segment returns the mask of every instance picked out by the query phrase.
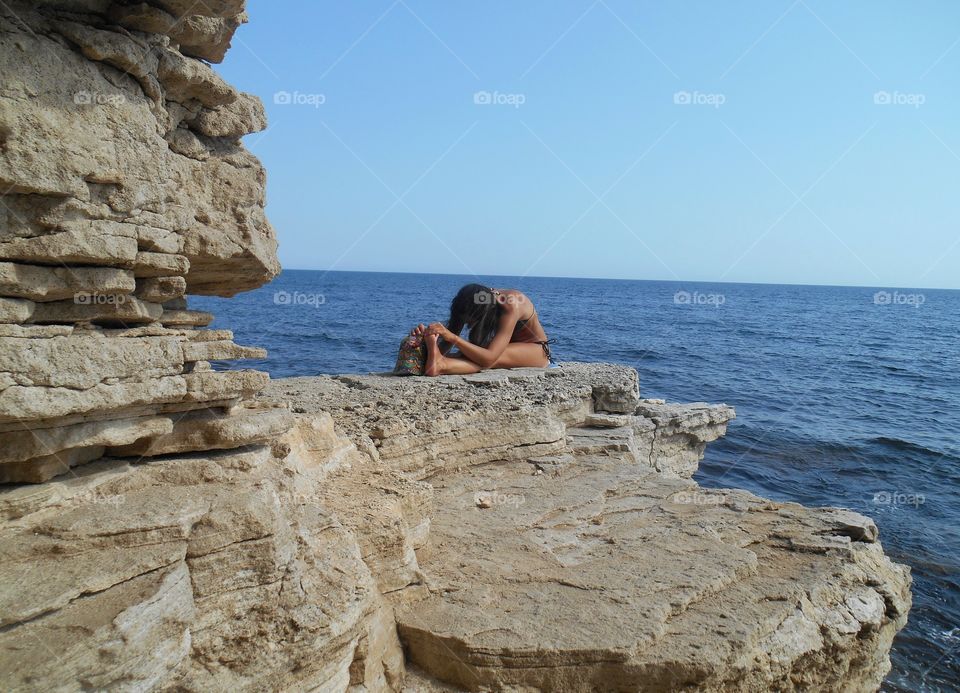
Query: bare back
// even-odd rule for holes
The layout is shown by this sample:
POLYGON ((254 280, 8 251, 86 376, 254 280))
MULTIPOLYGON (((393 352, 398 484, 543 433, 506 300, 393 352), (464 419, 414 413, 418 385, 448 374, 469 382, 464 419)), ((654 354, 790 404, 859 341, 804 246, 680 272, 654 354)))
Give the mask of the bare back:
POLYGON ((495 289, 495 294, 497 301, 506 306, 515 306, 518 313, 518 320, 511 342, 521 343, 532 342, 545 342, 547 338, 532 301, 521 292, 517 290, 505 289, 495 289))

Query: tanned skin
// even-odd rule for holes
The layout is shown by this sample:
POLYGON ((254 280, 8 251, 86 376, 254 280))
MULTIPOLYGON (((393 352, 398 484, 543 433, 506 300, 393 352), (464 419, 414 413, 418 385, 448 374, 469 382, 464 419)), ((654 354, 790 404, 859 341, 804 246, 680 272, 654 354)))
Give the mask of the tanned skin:
POLYGON ((547 337, 540 323, 533 304, 521 291, 506 289, 494 289, 494 298, 502 307, 501 317, 493 338, 487 347, 477 346, 458 334, 454 334, 442 323, 420 324, 411 331, 411 335, 424 337, 428 350, 425 374, 429 376, 448 374, 469 374, 492 368, 545 367, 550 364, 542 345, 536 342, 546 341, 547 337), (443 354, 438 344, 440 338, 457 349, 460 353, 455 356, 443 354), (523 328, 514 334, 516 325, 519 320, 528 320, 523 328))

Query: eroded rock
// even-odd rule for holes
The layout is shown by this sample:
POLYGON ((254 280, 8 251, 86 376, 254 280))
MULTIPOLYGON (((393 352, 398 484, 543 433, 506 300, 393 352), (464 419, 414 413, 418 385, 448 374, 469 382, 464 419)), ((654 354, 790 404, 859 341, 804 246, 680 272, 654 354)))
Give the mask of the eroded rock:
MULTIPOLYGON (((134 270, 137 276, 185 276, 189 293, 229 295, 261 285, 278 273, 275 236, 264 215, 264 173, 258 161, 242 148, 238 138, 265 126, 261 108, 255 97, 235 91, 205 63, 181 52, 161 24, 148 25, 131 19, 137 11, 156 14, 166 11, 111 2, 85 16, 61 3, 11 2, 4 10, 6 30, 0 34, 0 68, 5 76, 5 89, 0 98, 0 178, 7 221, 0 236, 0 259, 28 264, 78 264, 134 270), (197 129, 191 154, 180 153, 170 143, 190 127, 197 129), (117 18, 144 33, 133 34, 113 23, 117 18)), ((227 41, 242 14, 200 18, 206 3, 192 3, 181 10, 196 13, 172 23, 174 33, 198 29, 208 19, 228 29, 210 29, 227 41)))
POLYGON ((395 608, 401 641, 417 672, 413 690, 647 691, 688 690, 876 690, 889 668, 888 648, 910 609, 909 570, 884 556, 872 521, 849 511, 774 503, 739 490, 702 488, 689 479, 708 442, 723 434, 734 410, 723 405, 679 405, 638 398, 635 375, 604 364, 563 364, 560 368, 482 373, 482 377, 402 378, 375 375, 284 379, 272 383, 263 397, 288 401, 299 414, 298 430, 324 411, 356 446, 357 453, 332 466, 317 496, 357 534, 364 559, 395 608), (420 485, 389 480, 397 474, 420 485))
POLYGON ((5 688, 75 688, 120 689, 255 690, 295 688, 338 690, 365 683, 372 690, 398 689, 403 676, 402 656, 392 616, 361 556, 356 537, 302 488, 316 489, 322 485, 322 470, 293 454, 280 458, 263 446, 237 451, 156 458, 130 465, 124 460, 103 461, 85 467, 82 475, 0 493, 0 506, 10 520, 0 535, 2 587, 0 591, 0 670, 5 688), (50 657, 45 647, 57 647, 61 657, 50 657))

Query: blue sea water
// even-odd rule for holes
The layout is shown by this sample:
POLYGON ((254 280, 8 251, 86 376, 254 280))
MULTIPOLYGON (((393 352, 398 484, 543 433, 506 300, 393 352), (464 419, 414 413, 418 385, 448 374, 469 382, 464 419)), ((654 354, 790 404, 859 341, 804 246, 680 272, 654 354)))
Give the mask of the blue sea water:
POLYGON ((268 347, 268 359, 230 365, 266 369, 273 377, 390 370, 401 338, 414 323, 445 320, 450 299, 462 284, 474 281, 523 290, 534 300, 558 360, 610 361, 629 365, 639 370, 642 396, 678 401, 724 402, 736 406, 738 416, 725 438, 710 445, 696 478, 704 486, 743 488, 772 499, 851 508, 877 520, 885 550, 895 560, 912 566, 914 603, 908 625, 895 640, 892 669, 885 691, 944 691, 960 689, 960 413, 960 291, 570 279, 302 271, 286 270, 269 286, 229 299, 190 297, 190 307, 216 313, 215 327, 233 329, 238 343, 268 347))

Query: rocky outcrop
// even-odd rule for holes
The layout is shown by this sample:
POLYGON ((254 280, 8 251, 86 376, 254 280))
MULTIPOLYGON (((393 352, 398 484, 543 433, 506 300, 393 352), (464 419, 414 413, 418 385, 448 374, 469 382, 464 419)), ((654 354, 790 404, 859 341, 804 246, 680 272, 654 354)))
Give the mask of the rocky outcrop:
POLYGON ((260 400, 289 404, 297 424, 270 444, 217 452, 100 460, 43 484, 12 487, 0 494, 0 511, 9 520, 0 539, 4 591, 1 595, 0 668, 6 688, 73 687, 205 690, 649 690, 876 689, 889 666, 887 652, 909 609, 909 573, 884 557, 873 522, 854 513, 766 501, 743 491, 702 488, 689 479, 691 462, 734 414, 728 406, 666 404, 638 398, 636 372, 619 366, 566 364, 553 370, 518 370, 430 379, 364 375, 273 380, 260 400), (41 644, 63 653, 59 660, 47 656, 41 644))
MULTIPOLYGON (((238 139, 266 125, 258 99, 234 91, 201 59, 221 58, 233 30, 244 18, 242 2, 134 3, 62 0, 0 3, 0 461, 0 574, 0 681, 5 690, 279 689, 293 682, 340 688, 363 683, 374 689, 400 685, 402 662, 394 622, 350 531, 290 479, 304 464, 279 439, 293 423, 285 408, 252 401, 269 377, 255 370, 215 371, 210 361, 264 357, 263 349, 234 345, 230 331, 203 329, 214 316, 186 308, 185 293, 228 295, 261 285, 278 272, 273 232, 264 216, 264 173, 238 139)), ((297 478, 311 480, 316 472, 306 467, 297 478)))
MULTIPOLYGON (((269 377, 255 370, 214 371, 211 361, 264 357, 263 349, 234 345, 230 331, 204 329, 214 316, 186 308, 185 293, 228 295, 263 284, 278 272, 274 234, 264 216, 264 173, 238 139, 265 126, 262 104, 224 83, 203 59, 220 59, 244 13, 240 1, 130 3, 90 0, 0 3, 0 453, 0 684, 6 690, 277 690, 296 685, 342 690, 357 684, 374 691, 399 687, 404 667, 392 615, 350 531, 310 498, 320 470, 280 440, 293 423, 285 408, 252 401, 269 377)), ((316 426, 310 444, 340 445, 332 427, 316 426)))
MULTIPOLYGON (((10 2, 0 8, 0 71, 4 76, 0 104, 0 186, 3 217, 0 229, 0 260, 5 261, 2 274, 38 275, 35 284, 66 283, 69 293, 23 296, 18 322, 47 322, 45 301, 73 299, 76 292, 97 292, 97 297, 131 296, 112 313, 95 304, 103 317, 151 323, 162 303, 187 293, 229 295, 263 284, 278 272, 275 236, 264 215, 264 172, 258 161, 241 146, 239 137, 265 127, 262 106, 255 97, 235 91, 198 57, 219 60, 243 14, 241 2, 168 2, 132 4, 120 2, 52 0, 38 3, 10 2), (116 279, 110 286, 97 280, 86 267, 111 269, 116 279), (140 306, 129 283, 140 285, 146 307, 140 306), (159 292, 152 278, 168 278, 167 290, 159 292), (55 279, 40 277, 46 267, 55 279)), ((57 310, 55 323, 70 315, 86 318, 91 307, 68 303, 57 310)))
POLYGON ((186 308, 185 293, 227 295, 265 283, 278 271, 275 236, 264 216, 264 171, 242 146, 238 138, 265 126, 260 101, 230 88, 202 59, 220 59, 243 15, 242 2, 162 3, 63 2, 11 2, 0 7, 0 192, 0 482, 42 482, 105 456, 132 457, 231 448, 267 442, 290 426, 288 417, 252 404, 249 398, 267 382, 266 374, 255 371, 214 372, 210 361, 264 357, 263 349, 236 346, 229 331, 203 329, 213 316, 186 308))
POLYGON ((851 512, 772 502, 738 490, 701 488, 690 479, 706 443, 722 435, 734 412, 727 406, 669 404, 638 398, 636 372, 619 366, 566 364, 551 370, 524 369, 431 379, 355 376, 286 379, 272 382, 265 396, 290 402, 304 426, 316 412, 325 412, 364 455, 333 466, 316 494, 356 534, 364 560, 394 607, 400 639, 415 670, 413 690, 671 691, 676 690, 869 690, 878 688, 888 668, 892 636, 904 625, 910 602, 908 570, 884 556, 873 521, 851 512))

